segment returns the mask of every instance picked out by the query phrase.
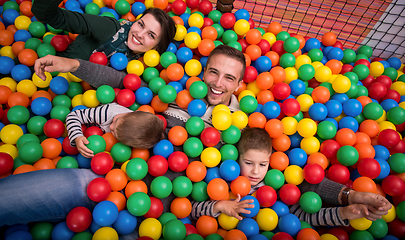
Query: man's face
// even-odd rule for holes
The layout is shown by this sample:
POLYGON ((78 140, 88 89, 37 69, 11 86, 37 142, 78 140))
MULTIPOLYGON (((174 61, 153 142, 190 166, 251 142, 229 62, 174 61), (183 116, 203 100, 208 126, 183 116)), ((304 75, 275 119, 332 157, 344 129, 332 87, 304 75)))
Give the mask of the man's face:
POLYGON ((203 78, 208 88, 207 99, 210 105, 215 105, 222 104, 229 105, 232 94, 240 87, 242 81, 239 81, 243 67, 242 63, 232 58, 222 54, 211 56, 210 60, 205 69, 204 76, 203 78))

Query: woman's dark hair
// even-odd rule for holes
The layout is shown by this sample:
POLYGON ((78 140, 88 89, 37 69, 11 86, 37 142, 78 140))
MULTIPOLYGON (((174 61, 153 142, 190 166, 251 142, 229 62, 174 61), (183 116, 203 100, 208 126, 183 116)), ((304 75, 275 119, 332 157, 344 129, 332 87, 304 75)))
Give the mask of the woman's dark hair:
POLYGON ((176 32, 176 28, 174 20, 165 12, 162 10, 158 8, 150 8, 146 10, 145 10, 141 18, 147 14, 151 14, 160 24, 162 29, 162 36, 160 41, 156 47, 156 49, 159 53, 160 54, 164 53, 167 49, 170 43, 171 42, 172 42, 176 32))

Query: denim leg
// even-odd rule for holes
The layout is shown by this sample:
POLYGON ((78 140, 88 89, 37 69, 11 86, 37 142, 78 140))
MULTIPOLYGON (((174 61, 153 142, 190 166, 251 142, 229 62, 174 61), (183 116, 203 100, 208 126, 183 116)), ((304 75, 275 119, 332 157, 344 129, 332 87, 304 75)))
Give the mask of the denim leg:
POLYGON ((7 225, 22 224, 39 221, 53 222, 65 220, 70 210, 78 206, 88 207, 91 212, 97 203, 90 200, 87 195, 86 190, 88 183, 95 178, 100 177, 88 169, 53 169, 51 170, 43 170, 14 175, 0 179, 0 226, 7 225))

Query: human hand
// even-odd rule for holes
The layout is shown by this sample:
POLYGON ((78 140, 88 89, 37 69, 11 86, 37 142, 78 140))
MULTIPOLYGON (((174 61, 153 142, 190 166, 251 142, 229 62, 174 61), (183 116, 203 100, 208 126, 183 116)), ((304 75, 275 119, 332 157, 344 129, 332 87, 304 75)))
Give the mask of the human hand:
POLYGON ((240 201, 241 198, 239 194, 238 194, 236 199, 233 201, 229 201, 225 200, 217 202, 214 206, 214 213, 222 212, 223 213, 229 216, 237 218, 238 220, 242 220, 243 218, 238 214, 241 213, 250 214, 250 211, 245 208, 254 208, 253 202, 254 202, 252 199, 248 200, 240 201))
POLYGON ((74 140, 76 144, 78 150, 84 157, 88 158, 92 158, 94 156, 93 151, 86 147, 86 143, 87 145, 89 142, 86 137, 82 136, 79 136, 74 140))
POLYGON ((349 204, 363 204, 367 206, 368 211, 379 216, 385 215, 387 214, 389 209, 393 208, 392 207, 391 203, 384 197, 378 194, 367 192, 350 191, 349 198, 348 200, 349 204))
POLYGON ((374 212, 369 211, 369 210, 366 205, 362 204, 351 204, 345 207, 341 207, 339 211, 342 218, 342 219, 346 219, 350 220, 357 219, 364 217, 370 221, 374 221, 382 218, 382 215, 373 213, 374 212))
POLYGON ((47 55, 47 56, 40 58, 35 61, 34 70, 38 77, 45 81, 46 79, 45 72, 61 72, 63 73, 72 72, 76 71, 79 66, 80 66, 80 62, 78 60, 55 56, 51 55, 47 55))

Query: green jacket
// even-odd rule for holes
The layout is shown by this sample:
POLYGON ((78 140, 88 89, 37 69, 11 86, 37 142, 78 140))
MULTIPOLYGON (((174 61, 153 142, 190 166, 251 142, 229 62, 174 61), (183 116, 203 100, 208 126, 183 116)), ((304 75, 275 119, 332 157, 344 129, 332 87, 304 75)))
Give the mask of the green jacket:
POLYGON ((120 24, 118 20, 110 17, 105 17, 88 14, 83 14, 59 8, 58 6, 62 0, 35 0, 31 10, 35 17, 44 24, 48 24, 54 28, 66 31, 75 34, 79 34, 74 42, 73 41, 65 51, 56 53, 58 56, 88 60, 94 49, 96 49, 113 36, 120 28, 120 24))

